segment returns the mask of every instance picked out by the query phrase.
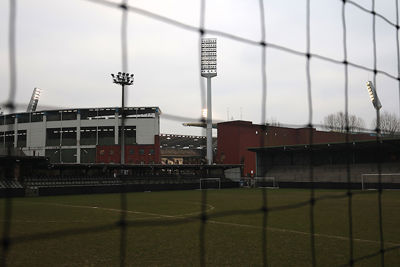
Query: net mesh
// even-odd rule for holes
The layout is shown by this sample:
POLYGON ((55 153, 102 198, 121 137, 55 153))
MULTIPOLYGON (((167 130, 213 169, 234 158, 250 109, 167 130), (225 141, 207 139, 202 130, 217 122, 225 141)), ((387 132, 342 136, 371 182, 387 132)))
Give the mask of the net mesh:
MULTIPOLYGON (((267 199, 268 190, 261 189, 262 201, 259 209, 245 211, 241 210, 219 213, 207 214, 207 189, 201 192, 200 216, 171 219, 167 221, 155 220, 126 221, 127 201, 125 192, 120 193, 120 219, 117 223, 107 224, 96 227, 54 231, 37 234, 30 234, 10 239, 12 211, 12 198, 6 197, 2 224, 1 265, 6 266, 10 245, 38 240, 55 239, 60 237, 92 233, 97 233, 119 229, 120 233, 120 266, 126 266, 127 233, 130 227, 177 225, 199 220, 201 224, 199 231, 199 244, 200 266, 206 266, 206 237, 207 221, 213 218, 238 214, 262 214, 262 243, 261 250, 263 266, 267 266, 269 261, 267 251, 268 237, 267 233, 268 219, 269 214, 278 211, 308 207, 309 211, 310 233, 310 254, 312 265, 317 267, 315 237, 315 204, 323 199, 336 198, 347 199, 348 215, 348 230, 349 250, 347 262, 342 266, 352 266, 366 259, 379 256, 383 267, 385 263, 385 253, 394 250, 400 249, 399 246, 384 247, 384 241, 382 215, 382 196, 383 192, 381 187, 375 192, 379 211, 378 221, 380 244, 380 249, 373 253, 354 258, 353 218, 352 199, 355 194, 372 194, 368 191, 352 191, 350 175, 351 171, 350 158, 347 158, 346 170, 348 187, 346 192, 340 195, 317 197, 314 188, 314 174, 313 163, 314 159, 313 134, 312 128, 319 125, 313 124, 313 90, 311 79, 310 60, 316 59, 329 63, 343 66, 345 80, 343 85, 345 100, 346 134, 347 151, 351 151, 348 120, 349 108, 349 67, 364 70, 372 74, 374 85, 379 74, 397 82, 400 91, 400 82, 399 24, 398 1, 394 1, 396 8, 396 22, 392 21, 375 11, 375 1, 373 0, 370 10, 353 1, 341 0, 342 5, 341 18, 343 38, 343 59, 338 59, 311 52, 310 44, 311 40, 310 21, 311 4, 309 0, 305 0, 306 20, 306 51, 304 52, 277 44, 269 42, 266 36, 265 18, 268 13, 262 0, 259 1, 261 36, 260 41, 255 41, 238 35, 211 29, 205 27, 206 1, 201 0, 200 11, 200 22, 198 27, 189 25, 168 17, 157 14, 128 4, 126 0, 119 3, 103 0, 87 0, 91 3, 121 10, 121 46, 122 66, 123 72, 128 72, 128 56, 127 25, 128 15, 140 15, 169 25, 187 31, 198 33, 200 44, 202 36, 209 34, 252 46, 261 50, 261 65, 260 74, 262 95, 260 106, 262 125, 266 124, 267 82, 266 68, 267 64, 267 50, 274 51, 278 50, 294 57, 301 57, 305 59, 305 73, 307 84, 308 118, 308 124, 303 126, 310 128, 308 149, 309 163, 309 175, 311 179, 309 191, 309 200, 289 205, 269 207, 267 199), (372 21, 373 68, 349 61, 347 53, 347 33, 346 10, 350 6, 369 15, 372 21), (395 30, 398 72, 395 76, 377 67, 376 22, 377 18, 395 30)), ((16 40, 17 0, 9 0, 9 31, 8 31, 10 83, 8 98, 2 106, 12 113, 16 107, 15 98, 17 91, 16 40)), ((166 114, 164 118, 180 121, 195 121, 197 118, 189 118, 177 115, 166 114)), ((205 87, 203 81, 200 77, 200 91, 202 107, 205 108, 205 87)), ((377 128, 377 155, 381 154, 379 135, 381 129, 377 128)), ((381 163, 377 156, 378 174, 382 172, 381 163)), ((264 147, 264 139, 260 140, 260 147, 264 147)), ((381 184, 381 175, 378 175, 378 183, 381 184)), ((199 62, 200 66, 200 45, 199 46, 199 62)))

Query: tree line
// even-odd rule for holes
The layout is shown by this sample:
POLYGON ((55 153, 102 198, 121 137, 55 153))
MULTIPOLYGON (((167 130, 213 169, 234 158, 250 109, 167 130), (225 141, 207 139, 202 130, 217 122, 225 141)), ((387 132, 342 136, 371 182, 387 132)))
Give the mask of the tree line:
MULTIPOLYGON (((327 129, 338 132, 347 132, 346 126, 347 124, 349 132, 358 132, 364 130, 366 125, 363 119, 354 115, 348 114, 347 119, 345 113, 341 112, 336 113, 327 115, 323 120, 323 126, 327 129)), ((380 116, 380 129, 382 134, 391 135, 395 135, 400 134, 400 119, 395 114, 384 111, 380 116)), ((371 128, 374 129, 376 128, 376 117, 371 124, 371 128)))

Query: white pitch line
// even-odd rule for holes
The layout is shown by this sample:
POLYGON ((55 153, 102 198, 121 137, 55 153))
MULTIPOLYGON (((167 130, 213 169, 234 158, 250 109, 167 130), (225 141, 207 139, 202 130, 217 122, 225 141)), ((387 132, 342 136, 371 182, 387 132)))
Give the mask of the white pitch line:
MULTIPOLYGON (((234 223, 217 221, 213 220, 206 221, 209 223, 225 225, 239 227, 251 228, 256 229, 262 229, 262 227, 258 226, 243 224, 234 223)), ((173 215, 166 215, 154 213, 141 212, 135 211, 126 211, 129 213, 136 213, 150 215, 159 217, 164 218, 182 218, 186 217, 191 214, 173 215)), ((271 227, 267 227, 267 230, 277 232, 291 233, 295 234, 304 235, 310 235, 310 233, 301 231, 281 228, 271 227)), ((314 236, 318 237, 348 241, 349 239, 348 237, 333 235, 326 234, 314 233, 314 236)), ((353 238, 353 241, 368 243, 372 243, 379 244, 381 241, 369 240, 367 239, 353 238)), ((399 246, 399 243, 387 242, 383 243, 393 246, 399 246)), ((98 208, 101 209, 120 212, 122 211, 118 209, 98 208)), ((77 206, 75 207, 88 208, 92 208, 89 206, 77 206)), ((214 206, 207 204, 212 207, 210 208, 215 210, 214 206)))
MULTIPOLYGON (((71 207, 76 208, 96 209, 115 212, 116 212, 120 213, 124 211, 120 209, 107 208, 95 206, 75 205, 70 204, 54 203, 33 202, 29 202, 27 203, 34 204, 41 204, 53 206, 71 207)), ((163 218, 181 218, 191 216, 198 214, 200 214, 203 212, 195 212, 182 214, 172 215, 167 215, 163 214, 146 212, 140 211, 135 211, 125 210, 125 212, 132 214, 140 214, 153 216, 163 218)), ((215 209, 215 207, 209 204, 205 204, 209 208, 205 211, 207 212, 211 211, 215 209)), ((186 202, 188 203, 201 204, 200 202, 186 202)))
MULTIPOLYGON (((133 211, 127 210, 124 212, 135 214, 141 214, 159 217, 170 218, 180 218, 189 216, 197 214, 201 214, 201 212, 196 212, 183 214, 173 215, 169 215, 154 213, 139 211, 133 211)), ((94 206, 74 205, 66 204, 52 203, 48 203, 46 204, 61 206, 69 207, 82 208, 88 208, 104 210, 108 211, 119 212, 117 213, 123 212, 123 210, 110 208, 106 208, 94 206)), ((216 208, 215 207, 209 204, 206 205, 209 207, 206 211, 207 212, 212 210, 216 208)), ((195 203, 197 202, 192 202, 195 203)))
MULTIPOLYGON (((227 225, 230 226, 241 227, 257 229, 261 229, 264 227, 259 226, 243 224, 234 223, 217 221, 213 220, 210 220, 206 222, 217 224, 227 225)), ((298 234, 303 235, 310 235, 310 233, 301 231, 288 229, 271 227, 267 227, 266 229, 270 231, 281 232, 298 234)), ((343 240, 347 241, 350 239, 348 237, 340 236, 325 234, 314 233, 314 236, 319 237, 334 239, 343 240)), ((371 243, 375 243, 379 244, 380 242, 381 241, 370 240, 357 238, 353 238, 353 241, 371 243)), ((386 241, 386 242, 383 243, 390 245, 395 246, 400 246, 400 244, 386 241)))
POLYGON ((82 220, 61 220, 63 221, 57 220, 0 220, 0 222, 4 222, 21 223, 58 223, 87 223, 91 222, 92 223, 94 221, 82 220))
MULTIPOLYGON (((94 206, 89 206, 75 205, 55 203, 48 203, 30 202, 30 203, 51 205, 68 207, 97 209, 116 212, 120 213, 124 210, 119 209, 105 208, 94 206)), ((126 210, 127 213, 148 215, 155 216, 159 218, 184 218, 190 215, 201 214, 201 212, 194 213, 190 213, 178 215, 167 215, 163 214, 153 213, 138 211, 132 211, 126 210)), ((248 228, 257 229, 261 229, 264 227, 259 226, 244 224, 226 222, 211 220, 207 220, 207 223, 219 224, 224 225, 231 226, 248 228)), ((301 231, 281 228, 270 227, 265 228, 270 231, 289 233, 297 234, 302 235, 310 235, 310 233, 301 231)), ((314 236, 318 237, 334 239, 348 241, 349 239, 348 237, 333 235, 326 234, 314 233, 314 236)), ((368 243, 372 243, 379 244, 381 241, 369 240, 367 239, 353 238, 353 241, 368 243)), ((383 243, 393 246, 400 246, 400 243, 389 242, 387 241, 383 243)), ((211 208, 205 211, 215 210, 215 207, 209 204, 206 205, 211 208)), ((192 202, 194 203, 201 204, 198 202, 192 202)))

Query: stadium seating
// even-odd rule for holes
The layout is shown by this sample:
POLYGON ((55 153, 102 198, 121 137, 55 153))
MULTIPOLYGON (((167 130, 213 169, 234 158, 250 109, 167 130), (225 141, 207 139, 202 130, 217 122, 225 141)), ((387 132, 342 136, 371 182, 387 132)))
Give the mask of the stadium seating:
POLYGON ((7 188, 23 188, 23 186, 18 181, 10 180, 0 180, 0 188, 4 189, 7 188))

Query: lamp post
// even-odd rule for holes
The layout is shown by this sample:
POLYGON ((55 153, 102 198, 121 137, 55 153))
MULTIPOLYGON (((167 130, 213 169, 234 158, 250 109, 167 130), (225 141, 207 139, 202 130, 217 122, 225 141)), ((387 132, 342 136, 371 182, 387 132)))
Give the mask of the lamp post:
POLYGON ((121 85, 122 89, 122 101, 121 128, 121 164, 125 164, 125 138, 124 134, 125 122, 125 110, 124 112, 125 104, 125 86, 132 85, 134 80, 134 74, 125 73, 117 72, 119 73, 115 75, 113 74, 110 75, 113 77, 113 83, 121 85))
POLYGON ((203 38, 201 42, 201 76, 207 78, 207 111, 206 109, 207 117, 207 126, 206 130, 207 142, 207 160, 208 164, 212 164, 213 160, 212 141, 212 114, 211 91, 211 78, 217 76, 217 42, 216 38, 203 38))
POLYGON ((370 81, 368 81, 366 85, 367 85, 368 92, 372 103, 373 103, 374 108, 376 109, 377 119, 377 133, 379 137, 380 135, 380 110, 382 106, 377 94, 376 90, 372 82, 370 81))

